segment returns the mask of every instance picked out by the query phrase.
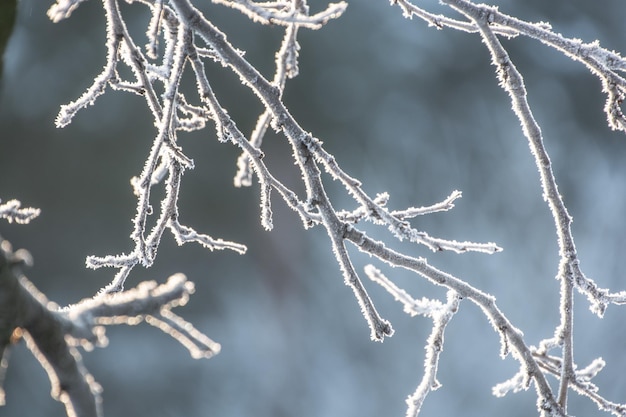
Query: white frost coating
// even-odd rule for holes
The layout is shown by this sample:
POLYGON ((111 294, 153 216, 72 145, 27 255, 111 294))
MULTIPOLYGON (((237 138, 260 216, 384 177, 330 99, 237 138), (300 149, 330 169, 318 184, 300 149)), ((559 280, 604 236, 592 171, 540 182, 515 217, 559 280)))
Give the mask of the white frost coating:
POLYGON ((446 304, 441 306, 437 311, 432 311, 433 327, 425 348, 424 375, 422 380, 413 394, 407 398, 407 417, 418 417, 422 404, 426 397, 430 392, 442 387, 437 378, 438 363, 440 354, 443 350, 445 328, 453 316, 458 310, 460 298, 455 291, 448 291, 446 304))
POLYGON ((261 204, 261 223, 264 228, 269 231, 273 228, 272 216, 271 201, 271 190, 272 188, 270 184, 265 182, 261 180, 261 204))
MULTIPOLYGON (((364 206, 359 206, 358 208, 352 211, 348 211, 344 210, 338 212, 337 215, 342 221, 349 223, 356 223, 360 221, 369 219, 369 214, 367 210, 364 206)), ((385 207, 390 197, 386 191, 382 193, 378 193, 373 200, 374 203, 381 207, 385 207)))
POLYGON ((457 199, 461 198, 462 194, 459 190, 454 190, 446 199, 438 203, 436 203, 430 206, 422 207, 410 207, 404 210, 400 210, 392 211, 391 214, 399 219, 403 220, 409 218, 438 212, 451 210, 454 206, 453 202, 457 199))
MULTIPOLYGON (((188 281, 183 274, 174 274, 168 278, 166 283, 158 285, 155 281, 144 281, 135 288, 130 290, 114 294, 106 294, 102 293, 92 299, 84 300, 63 310, 63 315, 73 322, 74 327, 69 329, 71 336, 82 339, 86 338, 91 339, 90 332, 99 331, 95 326, 120 324, 135 325, 144 321, 158 328, 172 337, 189 350, 193 358, 209 358, 220 352, 220 345, 197 330, 191 324, 173 313, 171 309, 185 305, 194 290, 194 284, 188 281)), ((92 335, 100 345, 105 334, 101 331, 92 335)))
POLYGON ((151 6, 151 10, 152 16, 149 23, 147 28, 146 35, 149 41, 146 45, 146 54, 149 58, 154 59, 158 59, 158 44, 160 28, 162 18, 163 4, 163 0, 156 0, 154 4, 151 6))
POLYGON ((589 381, 595 377, 606 365, 606 363, 601 357, 595 359, 586 367, 576 372, 576 376, 583 382, 589 381))
POLYGON ((211 251, 216 250, 230 249, 240 254, 245 254, 247 250, 247 246, 236 243, 219 239, 215 239, 203 234, 199 234, 193 229, 187 226, 180 225, 178 222, 170 221, 169 226, 174 234, 176 241, 180 245, 190 242, 197 242, 211 251))
POLYGON ((134 266, 137 262, 136 255, 132 254, 128 255, 122 254, 120 255, 110 255, 102 257, 90 256, 86 257, 86 267, 93 269, 97 269, 103 267, 112 267, 119 268, 123 266, 134 266))
POLYGON ((527 390, 530 385, 530 379, 527 373, 523 370, 519 370, 513 377, 506 381, 496 385, 492 389, 492 394, 497 397, 504 397, 507 393, 511 392, 515 393, 523 390, 527 390))
POLYGON ((390 337, 393 335, 394 331, 390 323, 380 317, 373 303, 356 272, 345 247, 342 241, 338 243, 336 235, 331 235, 331 240, 333 240, 333 251, 343 273, 345 284, 350 287, 353 291, 360 307, 362 313, 370 328, 370 340, 382 342, 385 336, 390 337))
POLYGON ((40 209, 28 207, 22 208, 20 201, 13 199, 3 204, 0 204, 0 218, 4 218, 10 223, 15 222, 19 224, 26 224, 35 218, 40 215, 40 209))
MULTIPOLYGON (((184 95, 178 93, 178 87, 191 47, 191 34, 187 28, 172 18, 172 11, 159 0, 152 7, 152 18, 148 31, 149 45, 147 53, 152 59, 158 59, 157 40, 162 35, 166 41, 160 64, 149 63, 128 33, 116 0, 104 0, 107 22, 107 62, 101 74, 96 77, 92 86, 76 101, 61 108, 56 125, 60 127, 67 125, 79 110, 94 103, 98 96, 104 93, 109 83, 113 88, 143 94, 155 118, 157 133, 141 174, 130 181, 137 199, 137 210, 131 235, 136 247, 129 253, 117 256, 87 257, 87 266, 93 268, 107 266, 121 269, 113 281, 104 291, 120 291, 131 269, 138 264, 148 267, 153 263, 162 234, 168 226, 179 243, 196 242, 211 250, 218 249, 230 249, 243 254, 247 248, 243 245, 219 239, 214 239, 179 223, 177 203, 181 177, 184 170, 193 168, 193 160, 186 156, 177 142, 176 130, 195 130, 204 127, 211 114, 206 108, 189 105, 184 95), (167 193, 161 202, 159 216, 151 231, 146 230, 147 220, 153 213, 151 198, 152 187, 162 183, 167 193), (117 64, 122 61, 133 71, 135 81, 118 80, 117 64), (153 83, 163 83, 163 95, 158 98, 153 83)), ((50 12, 53 16, 68 15, 79 2, 62 2, 53 7, 50 12)))
POLYGON ((168 334, 188 349, 191 355, 195 359, 210 358, 219 353, 221 349, 221 345, 197 330, 189 323, 175 314, 168 308, 161 309, 160 316, 146 316, 147 323, 156 327, 168 334))
POLYGON ((342 15, 346 9, 348 4, 346 2, 330 3, 326 10, 313 15, 308 15, 308 7, 306 11, 307 14, 292 11, 282 12, 282 4, 278 3, 257 3, 247 0, 214 0, 214 3, 222 4, 231 7, 240 11, 252 20, 258 22, 265 24, 290 25, 297 25, 309 29, 319 29, 331 19, 335 19, 342 15))
MULTIPOLYGON (((395 237, 400 240, 406 240, 424 245, 435 252, 445 250, 449 250, 459 253, 471 251, 492 254, 503 250, 494 243, 477 243, 465 241, 461 242, 431 237, 425 232, 419 231, 411 227, 409 223, 395 216, 385 208, 379 205, 364 192, 359 181, 348 175, 337 163, 334 156, 330 154, 323 148, 320 140, 310 135, 303 135, 302 141, 320 164, 324 166, 326 172, 344 185, 347 191, 365 210, 365 219, 375 224, 386 225, 395 237)), ((450 205, 450 196, 440 206, 450 205)), ((453 193, 452 197, 461 196, 457 193, 453 193)), ((414 208, 408 212, 413 215, 414 208)))
POLYGON ((404 306, 404 311, 411 316, 422 315, 433 319, 433 328, 425 346, 424 375, 415 392, 407 398, 406 402, 408 406, 406 417, 417 417, 427 395, 441 386, 436 376, 440 354, 443 350, 445 328, 453 316, 458 310, 460 298, 455 291, 448 291, 446 305, 437 300, 433 300, 425 298, 421 300, 414 299, 405 291, 399 288, 376 268, 372 265, 366 265, 365 271, 369 278, 383 287, 398 301, 404 306))

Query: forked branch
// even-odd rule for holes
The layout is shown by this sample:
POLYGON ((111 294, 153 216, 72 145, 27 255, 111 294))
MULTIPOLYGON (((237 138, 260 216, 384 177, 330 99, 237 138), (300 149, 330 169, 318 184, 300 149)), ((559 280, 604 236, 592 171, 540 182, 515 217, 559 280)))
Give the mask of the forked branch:
POLYGON ((0 354, 3 358, 1 375, 8 365, 8 352, 14 344, 24 337, 28 347, 46 371, 51 382, 53 398, 64 403, 68 416, 87 417, 103 417, 100 394, 101 388, 84 367, 77 347, 105 346, 107 342, 103 325, 136 324, 145 321, 159 328, 185 346, 194 358, 208 358, 219 352, 220 346, 196 329, 188 322, 172 313, 171 309, 185 304, 194 290, 193 284, 181 274, 174 275, 164 284, 158 285, 152 281, 142 283, 135 289, 115 294, 101 294, 96 297, 65 308, 60 308, 46 299, 26 277, 20 274, 19 269, 30 258, 24 250, 14 252, 7 240, 1 240, 0 249, 0 348, 0 354))

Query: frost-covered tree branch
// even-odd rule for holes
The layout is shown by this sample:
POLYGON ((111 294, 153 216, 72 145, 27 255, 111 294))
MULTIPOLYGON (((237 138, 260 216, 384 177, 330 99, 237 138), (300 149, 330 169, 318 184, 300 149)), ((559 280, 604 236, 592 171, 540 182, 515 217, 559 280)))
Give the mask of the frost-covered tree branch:
MULTIPOLYGON (((467 17, 468 22, 461 25, 456 21, 444 17, 438 18, 407 1, 399 0, 398 4, 403 10, 405 16, 410 18, 415 15, 440 28, 447 27, 462 30, 477 28, 492 57, 492 63, 496 66, 500 84, 509 94, 514 112, 520 121, 540 174, 540 180, 544 198, 548 204, 554 220, 561 257, 557 277, 561 281, 560 302, 561 322, 552 338, 543 342, 543 346, 561 347, 562 355, 557 368, 560 381, 558 393, 558 406, 565 412, 567 408, 567 394, 570 387, 581 393, 578 387, 573 354, 573 287, 587 296, 591 304, 591 310, 602 317, 608 303, 623 304, 626 291, 611 294, 609 290, 600 288, 582 273, 571 229, 572 219, 559 192, 548 154, 543 143, 543 137, 529 104, 523 78, 499 40, 497 34, 512 35, 524 35, 538 40, 562 52, 569 57, 584 64, 601 79, 604 91, 608 95, 605 110, 610 128, 624 131, 624 116, 620 107, 623 100, 625 81, 616 71, 623 71, 626 61, 619 54, 602 49, 597 41, 587 45, 578 39, 568 39, 551 31, 550 25, 545 23, 532 24, 501 13, 497 8, 464 0, 445 0, 441 2, 467 17)), ((623 415, 624 406, 598 400, 583 390, 582 394, 591 397, 601 409, 623 415)), ((540 397, 548 394, 540 392, 540 397)))
POLYGON ((14 222, 22 224, 28 223, 40 214, 40 210, 35 208, 21 208, 21 203, 17 200, 11 200, 5 203, 0 204, 0 218, 5 218, 9 223, 14 222))
POLYGON ((494 34, 500 34, 510 37, 521 35, 535 39, 561 52, 573 60, 583 63, 595 75, 601 80, 604 91, 607 95, 607 100, 604 108, 609 126, 615 130, 626 131, 626 120, 621 107, 626 91, 626 79, 621 75, 626 69, 626 60, 619 54, 601 47, 598 41, 586 43, 580 39, 571 39, 554 32, 548 22, 531 23, 500 12, 497 7, 484 4, 477 4, 464 0, 447 0, 441 2, 469 17, 467 21, 460 21, 443 16, 430 13, 407 0, 393 0, 403 11, 404 16, 410 18, 415 15, 440 29, 447 27, 472 32, 479 32, 478 20, 484 20, 494 34))
POLYGON ((64 403, 68 416, 103 417, 101 402, 101 388, 83 365, 78 346, 91 350, 94 346, 103 347, 108 343, 103 326, 124 324, 133 325, 145 321, 173 337, 189 350, 193 358, 208 358, 219 352, 220 346, 170 310, 185 304, 195 287, 181 274, 172 275, 165 284, 158 285, 153 281, 143 282, 134 289, 114 294, 102 294, 67 307, 62 308, 47 299, 21 272, 22 267, 32 264, 30 254, 24 250, 14 251, 7 240, 0 239, 0 358, 0 399, 3 406, 5 399, 2 387, 12 345, 24 338, 29 349, 47 372, 51 385, 53 398, 64 403))
POLYGON ((422 315, 433 318, 433 326, 432 331, 427 341, 423 378, 416 390, 407 400, 408 407, 407 416, 417 416, 427 395, 441 386, 436 376, 440 353, 443 351, 444 335, 445 329, 447 325, 458 310, 461 299, 453 289, 448 292, 446 305, 439 301, 425 298, 418 300, 414 299, 396 285, 372 265, 366 265, 365 271, 369 278, 384 287, 399 302, 404 305, 404 311, 411 316, 422 315))
MULTIPOLYGON (((619 54, 602 48, 598 42, 586 43, 554 33, 548 23, 529 23, 500 12, 497 8, 464 0, 441 0, 455 12, 455 18, 433 13, 407 0, 393 0, 407 18, 417 17, 440 30, 448 28, 479 35, 491 55, 500 85, 508 94, 539 171, 539 185, 554 221, 559 250, 557 277, 560 281, 560 323, 553 334, 532 347, 492 295, 471 284, 468 278, 455 276, 430 265, 425 258, 391 248, 394 240, 415 243, 433 251, 496 253, 503 249, 491 242, 458 241, 436 237, 410 224, 414 217, 451 210, 462 192, 454 190, 445 200, 427 206, 390 209, 388 192, 370 196, 360 180, 348 173, 315 133, 304 130, 282 100, 289 79, 298 76, 299 30, 317 30, 340 18, 347 8, 347 2, 331 3, 312 13, 306 0, 260 2, 245 0, 213 0, 218 4, 237 10, 255 23, 278 26, 285 32, 275 56, 273 78, 268 80, 227 37, 218 22, 206 17, 188 0, 136 0, 151 17, 145 31, 149 43, 140 47, 129 31, 118 0, 101 0, 106 20, 105 39, 107 54, 102 70, 79 99, 62 106, 56 121, 57 127, 67 126, 80 110, 92 104, 110 88, 143 97, 154 121, 154 136, 141 170, 130 181, 137 203, 130 233, 131 249, 122 254, 87 257, 89 268, 114 267, 118 272, 96 296, 62 310, 47 301, 26 278, 17 276, 17 265, 27 260, 4 243, 0 266, 3 303, 0 347, 5 353, 13 342, 23 336, 51 379, 54 397, 65 403, 69 416, 101 416, 100 388, 83 367, 77 347, 104 346, 103 325, 147 323, 156 326, 187 347, 193 357, 212 357, 221 347, 170 310, 186 302, 194 287, 179 273, 162 285, 147 281, 126 292, 123 288, 135 266, 150 267, 155 261, 163 234, 169 229, 178 244, 195 242, 210 250, 228 249, 244 255, 247 246, 199 232, 182 222, 184 208, 179 208, 179 195, 185 172, 194 168, 194 160, 185 153, 178 136, 213 125, 218 141, 236 146, 240 152, 234 186, 253 186, 255 177, 260 191, 260 223, 267 231, 273 228, 272 200, 278 196, 298 215, 304 228, 323 227, 346 285, 352 290, 375 342, 393 335, 392 323, 380 316, 349 250, 355 248, 393 267, 404 268, 447 290, 447 300, 415 299, 374 266, 366 265, 364 274, 384 287, 411 316, 422 315, 434 320, 425 348, 424 375, 415 392, 408 399, 407 416, 417 416, 428 394, 440 386, 437 374, 446 328, 464 299, 478 306, 499 337, 501 358, 511 354, 521 367, 518 373, 492 390, 497 397, 535 385, 538 411, 542 416, 566 416, 569 389, 589 398, 600 408, 619 416, 626 414, 626 405, 606 400, 591 381, 606 364, 601 357, 579 370, 573 356, 573 315, 574 287, 588 298, 592 309, 600 318, 609 304, 626 304, 626 291, 615 292, 599 287, 582 272, 571 226, 572 221, 558 187, 541 131, 528 102, 524 80, 499 38, 531 37, 586 65, 601 81, 607 100, 604 108, 610 128, 626 131, 626 119, 620 107, 626 94, 626 62, 619 54), (216 64, 237 75, 242 85, 254 94, 263 107, 252 133, 245 135, 225 107, 205 66, 216 64), (282 135, 301 176, 304 194, 283 184, 265 163, 264 137, 269 128, 282 135), (353 205, 339 208, 328 192, 327 177, 341 184, 353 205), (192 74, 196 87, 191 93, 181 87, 184 73, 192 74), (386 238, 381 241, 366 234, 366 225, 378 227, 386 238), (153 207, 157 186, 164 192, 158 208, 153 207), (548 374, 561 381, 556 390, 549 384, 548 374), (560 356, 550 355, 552 349, 560 349, 560 356)), ((16 222, 29 222, 39 211, 22 208, 14 199, 0 206, 0 216, 16 222)), ((69 17, 83 0, 58 0, 47 13, 54 23, 69 17)))

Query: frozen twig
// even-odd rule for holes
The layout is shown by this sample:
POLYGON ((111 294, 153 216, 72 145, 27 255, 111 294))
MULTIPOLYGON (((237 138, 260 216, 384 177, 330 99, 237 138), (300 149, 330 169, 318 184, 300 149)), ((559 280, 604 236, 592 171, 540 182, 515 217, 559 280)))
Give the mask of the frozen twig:
POLYGON ((424 258, 415 258, 398 252, 386 247, 383 242, 372 239, 363 233, 354 229, 349 229, 346 234, 346 238, 352 242, 362 251, 376 257, 391 266, 400 267, 410 270, 424 277, 436 285, 442 286, 454 291, 463 299, 467 299, 479 306, 500 336, 501 342, 501 356, 503 357, 511 353, 524 369, 524 373, 534 380, 538 396, 538 408, 544 416, 562 416, 566 415, 558 403, 545 376, 542 372, 529 347, 524 341, 521 331, 516 328, 512 324, 496 305, 494 297, 485 293, 463 281, 428 264, 424 258))
POLYGON ((135 243, 134 251, 120 256, 89 257, 87 261, 89 267, 113 266, 120 269, 113 281, 103 292, 120 291, 127 276, 136 264, 151 266, 163 231, 169 226, 179 242, 196 241, 210 248, 229 248, 243 253, 243 245, 211 238, 178 223, 177 197, 183 171, 193 167, 193 162, 183 154, 176 140, 176 130, 201 128, 209 118, 215 123, 218 139, 231 142, 242 149, 235 185, 250 185, 252 168, 257 173, 261 192, 261 222, 265 228, 272 229, 271 193, 274 189, 300 216, 306 228, 319 223, 326 228, 346 283, 352 288, 372 331, 372 338, 382 341, 382 335, 392 333, 390 325, 379 317, 352 265, 343 243, 345 229, 358 218, 387 226, 397 238, 423 244, 433 250, 474 251, 493 253, 501 249, 495 245, 439 239, 412 228, 406 220, 418 215, 450 209, 460 193, 456 192, 439 204, 424 208, 412 208, 391 212, 363 191, 359 182, 343 171, 332 156, 323 149, 321 142, 299 126, 281 101, 286 79, 297 74, 298 45, 296 39, 300 27, 315 29, 345 11, 346 3, 330 4, 325 11, 310 16, 307 3, 301 0, 279 3, 255 3, 247 0, 223 2, 244 12, 257 21, 279 23, 286 26, 284 39, 276 56, 276 69, 273 82, 268 82, 226 39, 225 35, 186 0, 156 1, 140 0, 150 6, 153 17, 147 32, 150 40, 148 55, 154 57, 157 51, 157 34, 160 30, 166 42, 160 67, 149 63, 128 34, 115 0, 103 0, 107 12, 109 53, 105 69, 94 86, 77 102, 63 109, 60 120, 69 121, 77 110, 92 102, 108 83, 114 88, 123 89, 144 95, 155 118, 157 133, 141 175, 132 182, 138 201, 132 236, 135 243), (201 59, 206 56, 230 67, 259 98, 265 107, 251 138, 247 140, 221 105, 212 90, 201 59), (306 186, 306 199, 302 199, 272 176, 262 161, 261 143, 268 124, 284 132, 292 148, 306 186), (335 178, 341 181, 360 207, 351 215, 337 213, 325 193, 318 164, 335 178), (189 62, 195 74, 202 106, 192 105, 178 90, 182 72, 189 62), (162 201, 160 215, 150 233, 146 235, 147 218, 152 212, 150 201, 151 187, 163 181, 167 193, 162 201), (117 62, 125 62, 135 72, 136 80, 131 82, 117 80, 117 62), (161 98, 157 97, 153 82, 163 82, 164 92, 161 98), (195 37, 200 37, 209 48, 196 46, 195 37), (191 115, 189 120, 180 120, 178 113, 191 115))
MULTIPOLYGON (((347 2, 330 3, 326 9, 313 15, 308 15, 308 10, 303 10, 304 13, 298 12, 294 13, 292 6, 294 2, 287 1, 279 2, 268 2, 260 3, 247 0, 213 0, 214 3, 226 5, 242 12, 252 20, 264 24, 274 24, 288 26, 295 25, 310 29, 319 29, 330 20, 341 16, 347 7, 347 2)), ((298 2, 302 4, 305 2, 298 2)))
POLYGON ((111 294, 102 293, 92 299, 85 300, 64 310, 63 313, 70 319, 73 326, 68 330, 68 334, 77 337, 86 339, 89 330, 99 325, 130 324, 137 324, 144 320, 148 323, 160 329, 175 339, 188 349, 193 358, 209 358, 220 352, 220 345, 216 343, 197 330, 189 323, 172 312, 172 308, 185 305, 194 290, 194 285, 182 274, 175 274, 170 277, 165 284, 158 285, 155 281, 144 281, 135 288, 121 293, 111 294))
MULTIPOLYGON (((554 33, 544 24, 531 24, 501 13, 496 8, 475 4, 465 0, 445 0, 444 2, 474 20, 481 29, 481 33, 492 55, 492 60, 498 69, 498 77, 503 88, 509 93, 514 111, 521 123, 524 133, 528 140, 540 174, 544 198, 550 207, 556 226, 561 258, 558 277, 567 277, 579 291, 586 295, 591 305, 591 310, 598 315, 602 316, 609 302, 621 304, 626 300, 626 291, 613 294, 608 290, 600 288, 581 271, 571 229, 571 219, 560 194, 552 171, 550 159, 544 147, 541 130, 534 118, 526 97, 526 91, 522 77, 513 64, 491 28, 494 23, 510 26, 519 30, 523 34, 537 39, 563 52, 573 59, 584 63, 607 84, 616 83, 626 91, 626 80, 612 80, 617 76, 612 70, 626 70, 626 61, 616 53, 605 50, 596 43, 584 44, 579 40, 568 39, 554 33)), ((619 123, 614 119, 609 118, 609 123, 619 123)))
POLYGON ((96 297, 62 309, 47 300, 41 292, 15 268, 24 256, 24 251, 14 252, 7 241, 2 241, 0 249, 0 344, 3 360, 2 373, 8 365, 8 350, 11 344, 24 337, 28 347, 46 371, 51 382, 53 398, 64 403, 68 416, 83 417, 103 417, 101 404, 100 387, 84 367, 77 347, 105 346, 107 342, 102 325, 127 324, 136 324, 144 319, 152 324, 153 317, 168 325, 155 325, 185 346, 194 358, 207 358, 219 352, 220 346, 194 328, 191 324, 172 313, 171 309, 186 303, 193 290, 193 285, 181 274, 174 275, 164 284, 158 285, 154 282, 144 282, 135 289, 115 294, 101 294, 96 297))
MULTIPOLYGON (((535 23, 527 22, 499 11, 497 7, 484 4, 478 4, 465 0, 448 0, 441 3, 452 6, 468 16, 472 15, 488 20, 488 24, 494 34, 507 36, 520 35, 533 38, 563 53, 571 59, 581 62, 595 75, 602 81, 603 90, 607 95, 607 100, 604 108, 609 126, 615 130, 626 131, 626 118, 621 107, 626 94, 626 78, 622 75, 626 70, 626 59, 616 52, 602 48, 597 41, 586 43, 579 39, 566 37, 553 31, 550 24, 543 22, 535 23)), ((407 0, 397 0, 393 2, 400 6, 406 17, 417 16, 440 29, 444 27, 448 27, 469 32, 476 32, 478 27, 475 21, 462 22, 439 15, 431 14, 407 0)))
POLYGON ((61 316, 50 309, 47 301, 25 277, 19 277, 12 265, 15 254, 7 241, 2 241, 2 247, 0 251, 0 304, 2 308, 0 312, 0 334, 12 336, 14 342, 23 337, 26 339, 29 348, 47 372, 52 385, 52 396, 65 404, 69 416, 94 417, 101 415, 100 406, 99 389, 83 368, 77 351, 66 344, 62 329, 65 321, 61 316))
POLYGON ((437 378, 437 371, 440 354, 443 350, 445 328, 453 316, 458 310, 460 299, 454 291, 449 291, 447 297, 447 302, 438 309, 432 312, 433 326, 432 330, 425 347, 426 353, 424 367, 424 375, 416 390, 406 401, 408 405, 407 413, 407 417, 414 417, 418 416, 422 405, 428 393, 442 387, 437 378))
POLYGON ((48 17, 55 23, 59 21, 70 17, 71 13, 85 0, 57 0, 55 4, 51 6, 47 13, 48 17))
POLYGON ((200 59, 194 47, 190 45, 189 59, 197 79, 199 92, 209 111, 215 120, 217 135, 222 141, 226 138, 241 148, 243 152, 239 159, 239 163, 251 168, 257 173, 262 191, 262 196, 268 196, 262 200, 262 224, 268 231, 272 229, 270 201, 268 187, 275 189, 289 206, 298 213, 306 228, 320 221, 319 216, 309 211, 304 202, 299 199, 296 193, 285 186, 272 175, 262 160, 263 154, 257 145, 260 145, 261 139, 256 143, 252 140, 248 141, 228 115, 226 111, 220 104, 211 87, 204 71, 204 65, 200 59))
MULTIPOLYGON (((287 78, 292 78, 298 75, 298 56, 299 46, 297 41, 298 25, 292 23, 286 28, 283 40, 280 48, 276 55, 275 63, 276 67, 273 83, 283 94, 287 78)), ((239 158, 237 164, 238 170, 234 179, 234 184, 238 187, 252 185, 252 164, 245 151, 239 158)), ((250 137, 250 141, 251 145, 257 148, 261 148, 263 139, 272 119, 271 112, 266 109, 258 118, 256 125, 250 137)), ((292 1, 289 6, 292 14, 299 13, 307 13, 308 11, 304 2, 298 1, 292 1)))
POLYGON ((365 271, 369 278, 383 286, 391 295, 404 306, 404 311, 412 316, 423 315, 433 319, 433 328, 425 347, 426 353, 424 367, 424 375, 415 392, 407 398, 408 409, 406 413, 407 417, 417 417, 427 395, 441 386, 437 378, 437 371, 440 354, 443 350, 445 328, 453 316, 458 310, 460 298, 455 291, 448 291, 446 304, 442 304, 440 301, 423 298, 419 300, 414 299, 396 285, 372 265, 366 265, 365 271))
MULTIPOLYGON (((569 388, 578 394, 589 398, 597 405, 600 410, 609 412, 619 417, 626 415, 626 403, 617 403, 609 401, 599 394, 599 388, 590 381, 603 369, 606 364, 602 358, 597 358, 591 362, 588 366, 580 370, 575 370, 574 377, 569 379, 568 384, 569 388)), ((533 349, 533 354, 542 369, 557 378, 561 378, 562 370, 562 358, 549 355, 545 352, 533 349)))
POLYGON ((32 208, 28 207, 24 208, 21 207, 21 202, 17 200, 10 200, 5 203, 0 204, 0 218, 5 218, 9 223, 14 222, 22 224, 28 223, 35 218, 40 214, 40 210, 36 208, 32 208))
POLYGON ((337 163, 335 157, 327 152, 322 146, 322 142, 308 134, 304 134, 301 139, 310 152, 332 177, 343 183, 347 191, 366 211, 368 219, 374 223, 386 225, 396 238, 421 244, 434 251, 450 250, 459 253, 474 251, 492 254, 503 250, 494 243, 487 243, 461 242, 431 237, 425 232, 416 230, 407 222, 393 215, 386 209, 378 205, 363 191, 360 181, 348 175, 337 163))
MULTIPOLYGON (((464 21, 450 18, 444 15, 431 13, 422 8, 415 5, 407 0, 394 0, 391 2, 398 5, 403 10, 403 16, 410 19, 414 16, 416 16, 428 22, 429 26, 433 26, 440 30, 446 27, 448 27, 469 33, 477 33, 479 30, 476 24, 470 21, 464 21)), ((496 26, 492 28, 494 32, 509 37, 515 37, 520 33, 516 30, 505 27, 496 26)))
POLYGON ((430 206, 422 207, 411 207, 407 209, 403 210, 396 210, 391 212, 391 214, 401 220, 434 213, 439 212, 451 210, 454 206, 454 201, 462 196, 461 192, 455 189, 447 198, 440 202, 434 204, 430 206))

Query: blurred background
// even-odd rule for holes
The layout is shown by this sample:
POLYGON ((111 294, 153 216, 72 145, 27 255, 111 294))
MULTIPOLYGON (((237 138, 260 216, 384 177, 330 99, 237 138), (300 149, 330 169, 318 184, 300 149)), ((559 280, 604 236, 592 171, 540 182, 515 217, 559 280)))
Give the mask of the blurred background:
MULTIPOLYGON (((182 346, 149 325, 108 328, 109 347, 84 354, 85 365, 102 386, 105 416, 201 417, 289 417, 403 416, 406 400, 423 376, 424 344, 432 326, 429 318, 409 318, 391 296, 361 275, 381 315, 392 322, 396 334, 381 344, 370 341, 367 325, 349 288, 345 286, 323 229, 304 231, 296 214, 274 197, 274 231, 264 232, 259 221, 258 186, 239 190, 232 186, 239 152, 232 145, 218 143, 212 127, 192 134, 181 134, 178 141, 197 167, 184 175, 179 207, 181 222, 212 236, 247 244, 249 253, 209 252, 192 243, 179 248, 166 232, 154 267, 134 270, 127 283, 128 289, 146 278, 164 282, 170 274, 183 271, 198 289, 188 305, 176 311, 222 345, 222 353, 210 360, 194 361, 182 346)), ((389 191, 393 210, 439 202, 457 188, 464 193, 452 211, 415 219, 412 225, 436 237, 496 243, 505 250, 495 255, 431 253, 424 247, 394 242, 386 230, 368 229, 368 233, 413 256, 427 256, 430 263, 495 296, 500 308, 532 345, 552 335, 558 322, 557 242, 552 219, 542 198, 537 171, 506 93, 499 88, 487 51, 477 35, 434 29, 418 19, 403 19, 400 9, 383 1, 351 2, 344 16, 318 31, 300 30, 300 76, 288 82, 284 100, 300 124, 320 139, 348 173, 362 180, 368 194, 389 191)), ((44 15, 51 2, 20 0, 15 28, 6 49, 4 73, 0 83, 0 198, 42 208, 42 215, 27 227, 0 223, 0 233, 18 248, 29 248, 36 262, 27 275, 50 299, 63 306, 93 295, 113 278, 115 270, 86 270, 83 263, 87 255, 117 254, 131 250, 130 232, 136 204, 128 179, 140 173, 155 131, 143 98, 110 91, 63 129, 53 127, 59 107, 79 97, 105 65, 104 15, 99 1, 84 2, 69 20, 54 24, 44 15)), ((607 128, 600 82, 584 68, 536 41, 523 38, 503 41, 524 76, 535 116, 541 125, 559 186, 574 222, 573 229, 583 271, 603 288, 626 289, 623 259, 626 247, 626 137, 607 128)), ((511 377, 519 368, 513 358, 499 359, 499 338, 477 307, 466 300, 448 327, 438 375, 443 387, 426 398, 422 416, 536 415, 534 390, 495 399, 490 387, 511 377)), ((557 33, 599 43, 608 50, 626 51, 626 5, 620 0, 527 1, 497 1, 502 11, 528 21, 550 21, 557 33)), ((609 364, 595 380, 606 399, 626 403, 626 308, 610 306, 602 321, 590 313, 585 297, 575 294, 575 359, 581 368, 600 355, 609 364)), ((46 373, 22 344, 13 349, 6 379, 7 405, 0 409, 0 416, 64 417, 63 405, 52 400, 46 373)), ((272 78, 274 54, 282 37, 282 29, 251 23, 237 12, 202 1, 197 4, 268 78, 272 78)), ((243 132, 251 131, 262 107, 231 73, 219 65, 206 64, 216 93, 243 132)), ((284 138, 269 133, 264 146, 269 169, 288 186, 302 190, 284 138)), ((445 292, 416 275, 374 263, 417 299, 426 296, 445 299, 445 292)), ((148 11, 139 4, 121 5, 137 44, 144 45, 148 11)), ((603 415, 589 400, 572 393, 570 413, 583 416, 603 415)), ((326 177, 334 207, 351 210, 356 207, 340 186, 326 177)), ((357 270, 373 261, 350 248, 357 270)), ((432 0, 418 3, 432 12, 447 10, 432 0)), ((324 9, 326 2, 309 1, 313 13, 324 9)))

